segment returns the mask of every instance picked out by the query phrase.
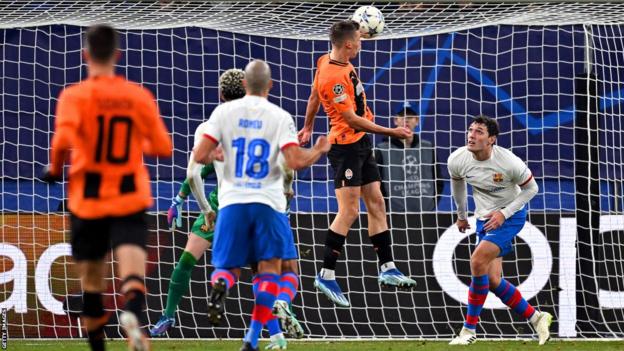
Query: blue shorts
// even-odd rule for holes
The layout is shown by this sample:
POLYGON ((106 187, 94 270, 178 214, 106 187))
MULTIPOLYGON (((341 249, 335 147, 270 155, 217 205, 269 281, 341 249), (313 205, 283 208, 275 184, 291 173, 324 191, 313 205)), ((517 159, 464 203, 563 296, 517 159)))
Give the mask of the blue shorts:
POLYGON ((297 255, 292 232, 288 218, 285 214, 277 211, 267 205, 258 203, 250 203, 246 204, 233 204, 220 209, 216 224, 212 252, 212 263, 214 267, 226 269, 244 267, 251 263, 277 258, 284 259, 296 259, 297 255))
POLYGON ((477 245, 483 240, 489 241, 497 245, 500 249, 499 257, 505 256, 512 251, 512 243, 516 235, 521 231, 525 224, 527 215, 526 206, 524 208, 515 213, 509 218, 497 229, 486 233, 483 228, 486 222, 478 219, 476 225, 476 230, 478 237, 478 241, 477 245))

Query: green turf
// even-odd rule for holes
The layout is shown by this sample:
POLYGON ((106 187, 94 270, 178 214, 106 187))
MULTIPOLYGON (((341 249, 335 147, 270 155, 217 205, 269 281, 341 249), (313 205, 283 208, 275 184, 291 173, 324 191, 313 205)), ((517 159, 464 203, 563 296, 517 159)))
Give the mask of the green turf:
MULTIPOLYGON (((436 351, 440 350, 503 351, 512 351, 519 350, 523 351, 536 350, 584 351, 593 350, 607 351, 624 350, 624 341, 556 341, 550 342, 543 346, 539 346, 536 341, 480 341, 470 346, 450 347, 447 342, 425 341, 402 341, 324 342, 293 342, 289 343, 288 350, 339 351, 367 351, 371 350, 386 351, 412 351, 427 350, 436 351)), ((205 351, 238 350, 241 345, 240 341, 177 341, 154 340, 152 346, 154 351, 162 350, 205 351)), ((7 350, 15 351, 50 350, 88 350, 87 343, 82 341, 53 340, 49 341, 9 340, 7 350)), ((126 342, 118 341, 109 341, 107 350, 126 350, 126 342)), ((267 342, 261 341, 261 351, 267 342)))

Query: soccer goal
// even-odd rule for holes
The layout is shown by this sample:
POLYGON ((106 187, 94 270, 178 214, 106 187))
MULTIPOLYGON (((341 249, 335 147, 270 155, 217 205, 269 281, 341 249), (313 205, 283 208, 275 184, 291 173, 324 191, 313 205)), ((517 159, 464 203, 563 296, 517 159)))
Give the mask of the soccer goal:
MULTIPOLYGON (((337 308, 313 288, 313 280, 323 261, 324 233, 337 211, 332 172, 325 158, 296 176, 291 221, 300 255, 301 287, 293 306, 309 338, 450 338, 463 324, 470 275, 469 256, 476 236, 456 231, 446 161, 450 153, 465 143, 465 132, 471 117, 481 113, 496 118, 503 130, 497 141, 527 162, 541 189, 529 206, 529 220, 504 264, 505 277, 519 289, 531 304, 554 315, 553 336, 563 338, 585 337, 624 338, 624 222, 622 194, 624 155, 624 4, 559 1, 405 1, 375 2, 385 17, 385 31, 375 39, 362 41, 362 53, 354 60, 377 123, 390 126, 399 112, 409 111, 419 117, 410 148, 391 148, 392 143, 376 135, 374 140, 380 155, 396 265, 419 284, 413 292, 390 291, 379 288, 377 261, 367 236, 365 214, 354 224, 335 272, 353 307, 337 308)), ((185 176, 194 130, 219 103, 218 76, 228 68, 242 68, 254 57, 269 62, 275 83, 269 99, 294 115, 301 129, 317 58, 329 51, 328 28, 337 20, 349 18, 362 3, 339 1, 213 1, 13 1, 0 4, 0 226, 0 306, 7 311, 9 335, 19 338, 79 337, 80 284, 71 260, 64 185, 46 185, 35 178, 47 162, 59 90, 87 76, 81 51, 83 30, 92 23, 112 23, 122 34, 122 57, 117 71, 149 88, 155 94, 175 147, 172 160, 147 160, 156 201, 150 212, 147 318, 152 325, 163 311, 171 272, 186 243, 186 235, 198 208, 194 200, 186 203, 183 230, 169 231, 164 215, 185 176)), ((225 322, 212 328, 206 317, 210 259, 209 251, 193 271, 190 289, 176 314, 177 324, 168 338, 242 338, 253 302, 250 273, 246 271, 227 301, 225 322)), ((533 337, 532 329, 490 293, 477 332, 488 338, 533 337)), ((108 279, 105 306, 111 311, 122 306, 118 280, 108 279)), ((321 111, 315 122, 314 137, 327 133, 328 121, 321 111)), ((115 313, 106 331, 107 337, 121 337, 115 313)))

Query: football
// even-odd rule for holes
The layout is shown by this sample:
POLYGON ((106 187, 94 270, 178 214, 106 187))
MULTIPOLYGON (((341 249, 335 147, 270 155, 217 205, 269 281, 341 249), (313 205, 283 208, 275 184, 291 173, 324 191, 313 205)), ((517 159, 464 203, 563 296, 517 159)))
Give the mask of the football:
POLYGON ((383 31, 385 22, 382 12, 374 6, 362 6, 356 10, 353 16, 352 15, 352 20, 358 22, 360 26, 360 31, 363 38, 372 38, 378 35, 383 31))

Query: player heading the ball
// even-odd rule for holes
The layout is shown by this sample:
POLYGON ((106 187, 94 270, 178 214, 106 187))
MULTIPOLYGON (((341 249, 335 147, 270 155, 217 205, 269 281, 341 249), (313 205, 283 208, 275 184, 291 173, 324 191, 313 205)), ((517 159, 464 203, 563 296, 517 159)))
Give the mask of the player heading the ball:
POLYGON ((387 135, 395 138, 404 139, 411 135, 412 131, 404 127, 388 128, 373 123, 374 116, 366 103, 366 94, 356 71, 350 61, 358 55, 361 45, 359 26, 357 22, 350 20, 336 22, 330 29, 331 52, 320 57, 317 62, 317 68, 306 112, 305 125, 298 135, 300 143, 305 144, 310 140, 315 117, 322 103, 330 123, 329 141, 332 145, 328 157, 335 174, 334 183, 336 196, 338 203, 338 213, 326 233, 323 267, 315 280, 315 286, 337 305, 347 307, 349 303, 335 279, 336 261, 341 253, 348 233, 353 223, 359 217, 360 197, 364 200, 368 213, 368 232, 373 246, 379 258, 380 272, 378 280, 381 285, 409 289, 415 287, 416 282, 402 274, 395 266, 391 246, 391 236, 386 220, 386 210, 381 188, 381 179, 377 164, 374 158, 371 139, 366 132, 387 135))

